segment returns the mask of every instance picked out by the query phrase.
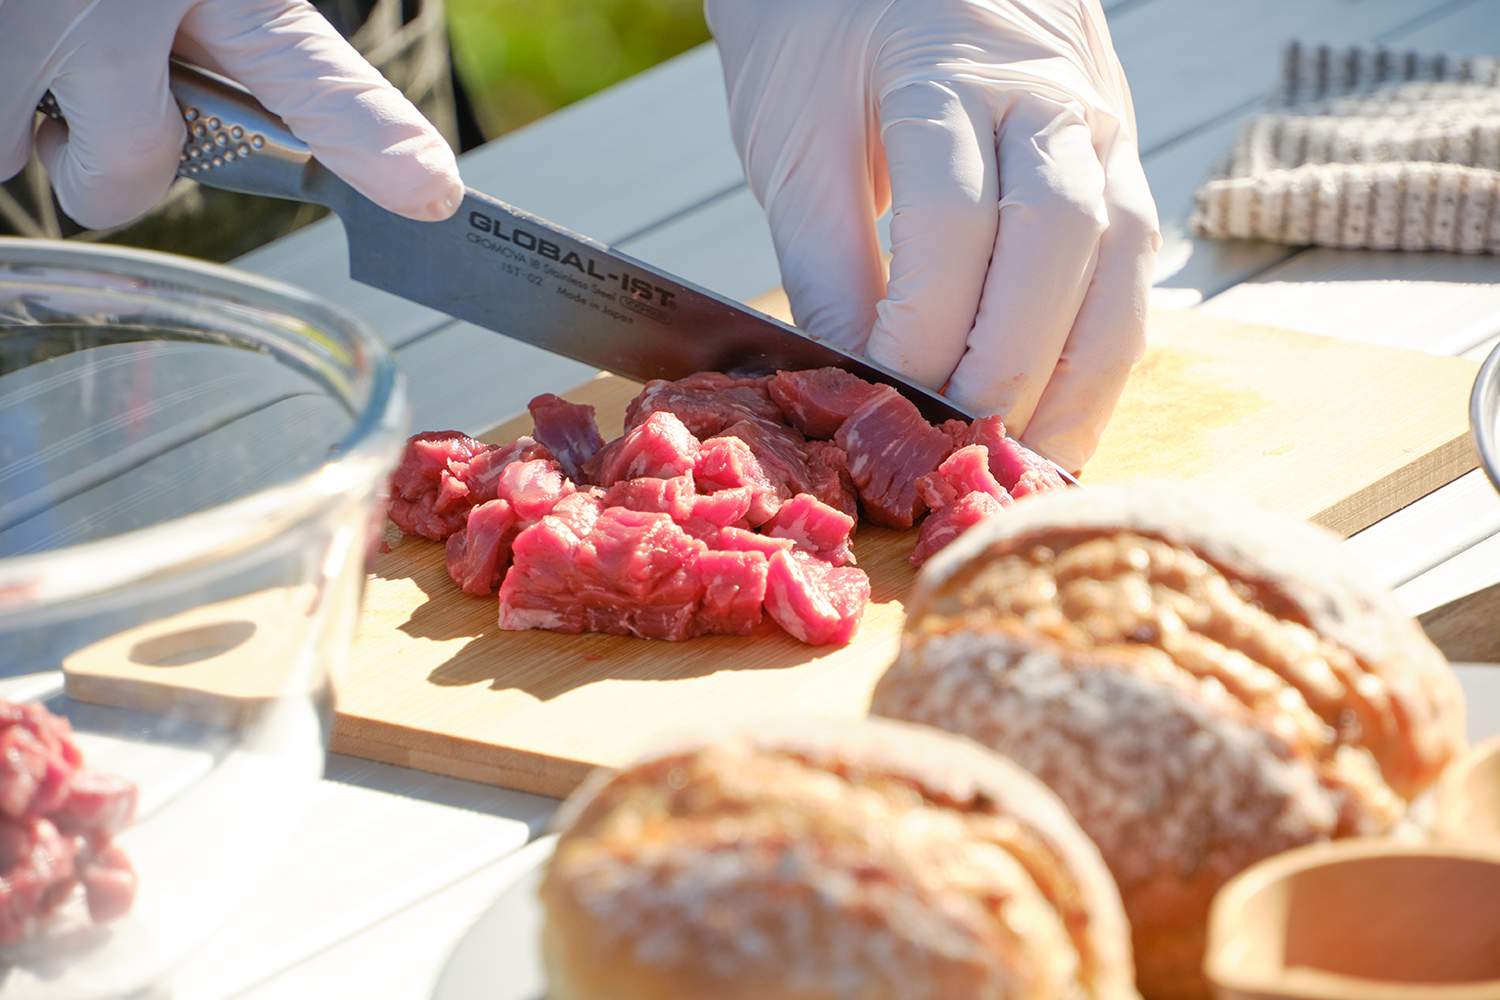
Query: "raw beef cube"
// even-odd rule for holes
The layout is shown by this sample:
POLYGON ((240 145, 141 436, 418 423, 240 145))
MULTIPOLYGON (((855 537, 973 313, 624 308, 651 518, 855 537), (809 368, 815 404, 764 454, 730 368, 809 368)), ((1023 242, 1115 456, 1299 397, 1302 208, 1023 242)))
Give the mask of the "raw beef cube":
POLYGON ((589 490, 572 493, 560 499, 548 515, 557 520, 577 537, 581 539, 591 531, 605 507, 602 497, 603 492, 591 487, 589 490))
POLYGON ((697 495, 695 483, 691 475, 683 475, 668 479, 644 477, 618 482, 609 487, 604 497, 605 506, 619 506, 632 510, 665 513, 680 524, 694 514, 697 495))
POLYGON ((783 629, 805 642, 816 645, 845 644, 853 638, 870 596, 870 584, 866 573, 854 567, 833 567, 822 560, 793 550, 774 554, 770 559, 765 602, 766 611, 783 629))
POLYGON ((751 505, 753 493, 750 487, 742 486, 731 488, 721 489, 709 494, 698 494, 694 496, 691 517, 718 527, 744 524, 751 505))
POLYGON ((82 761, 82 755, 71 738, 71 727, 66 718, 55 715, 40 705, 0 701, 0 814, 16 819, 47 814, 63 805, 69 792, 70 782, 82 761))
POLYGON ((564 477, 558 464, 553 460, 539 459, 531 461, 515 461, 506 465, 499 476, 495 490, 496 498, 508 501, 517 521, 523 525, 532 522, 549 513, 561 498, 575 491, 574 484, 564 477))
POLYGON ((129 911, 136 895, 137 879, 134 870, 123 850, 117 845, 106 841, 82 868, 80 875, 86 894, 86 900, 91 919, 96 922, 105 922, 115 919, 129 911))
POLYGON ((746 516, 752 526, 762 524, 775 512, 783 499, 776 485, 766 474, 748 444, 736 437, 719 437, 704 441, 694 471, 694 478, 699 490, 705 493, 712 493, 727 489, 746 487, 750 490, 751 498, 746 516))
POLYGON ((808 465, 810 487, 807 491, 823 502, 858 520, 858 492, 849 471, 847 454, 832 441, 807 441, 808 465))
POLYGON ((791 539, 797 548, 837 566, 855 561, 850 545, 850 537, 854 524, 854 519, 807 494, 799 494, 782 505, 765 527, 766 535, 791 539))
POLYGON ((510 561, 510 545, 518 523, 511 504, 502 498, 471 508, 466 528, 451 535, 446 542, 446 561, 449 574, 465 593, 487 596, 503 578, 510 561))
POLYGON ((125 778, 85 767, 75 772, 69 782, 67 799, 60 807, 48 813, 48 817, 64 835, 94 834, 113 835, 126 829, 135 820, 138 792, 135 783, 125 778))
POLYGON ((799 432, 785 425, 746 420, 729 426, 715 437, 734 437, 744 442, 756 457, 767 478, 775 484, 780 498, 784 500, 798 493, 809 492, 811 481, 808 469, 806 443, 799 432))
POLYGON ((730 526, 720 530, 715 548, 727 551, 753 551, 762 553, 768 557, 778 552, 791 550, 796 546, 791 538, 774 537, 730 526))
POLYGON ((1015 498, 1049 489, 1063 488, 1067 485, 1049 461, 1007 436, 1003 422, 997 417, 991 416, 975 420, 971 426, 968 440, 970 444, 984 444, 989 450, 990 469, 996 480, 1015 498))
POLYGON ((619 481, 644 477, 670 478, 692 473, 697 460, 700 444, 679 419, 670 412, 653 412, 641 423, 602 449, 586 467, 591 479, 603 486, 610 486, 619 481))
POLYGON ((616 507, 602 510, 589 533, 580 539, 557 518, 547 517, 518 535, 513 548, 514 562, 499 592, 499 619, 502 629, 545 628, 562 632, 596 631, 650 638, 680 640, 689 637, 704 587, 693 568, 699 554, 708 550, 704 543, 688 536, 666 514, 632 511, 616 507))
POLYGON ((37 921, 47 916, 72 890, 78 880, 75 866, 76 838, 62 836, 50 821, 40 818, 18 821, 0 817, 0 884, 0 944, 13 944, 21 941, 31 933, 37 921))
POLYGON ((439 541, 465 526, 469 508, 495 498, 496 481, 510 462, 551 458, 549 451, 527 436, 503 447, 485 444, 456 431, 423 432, 408 439, 406 450, 390 481, 391 496, 387 515, 404 531, 439 541))
POLYGON ((952 448, 956 449, 970 443, 983 443, 971 441, 970 436, 971 426, 969 422, 958 419, 949 419, 938 425, 938 429, 948 436, 952 442, 952 448))
POLYGON ((849 471, 858 489, 864 513, 871 521, 899 529, 909 528, 927 507, 916 487, 916 480, 933 471, 950 450, 951 438, 924 420, 915 406, 892 388, 882 385, 839 429, 835 441, 849 455, 849 471))
POLYGON ((531 400, 528 407, 534 423, 533 437, 549 449, 568 478, 576 482, 584 482, 582 466, 604 447, 604 442, 598 430, 593 406, 572 403, 553 394, 543 394, 531 400))
POLYGON ((694 624, 694 634, 748 634, 760 623, 768 573, 768 560, 763 553, 752 551, 711 551, 699 553, 695 568, 704 586, 704 593, 694 624))
POLYGON ((809 438, 827 440, 832 439, 842 423, 874 393, 875 386, 859 377, 837 368, 828 368, 776 373, 767 386, 771 398, 777 403, 788 422, 809 438))
POLYGON ((910 561, 915 566, 921 566, 932 556, 973 526, 987 517, 1002 511, 1006 505, 989 493, 982 491, 973 491, 929 514, 922 524, 910 561))
POLYGON ((651 380, 628 406, 625 425, 628 430, 644 421, 652 412, 673 412, 699 440, 717 435, 731 425, 747 419, 777 425, 782 419, 780 408, 772 401, 765 388, 769 378, 739 379, 713 372, 704 372, 677 381, 651 380))
POLYGON ((977 491, 989 494, 1002 505, 1008 505, 1014 501, 1009 493, 995 478, 990 469, 989 451, 985 445, 967 445, 952 453, 934 472, 918 480, 917 487, 929 508, 935 511, 968 494, 977 491))

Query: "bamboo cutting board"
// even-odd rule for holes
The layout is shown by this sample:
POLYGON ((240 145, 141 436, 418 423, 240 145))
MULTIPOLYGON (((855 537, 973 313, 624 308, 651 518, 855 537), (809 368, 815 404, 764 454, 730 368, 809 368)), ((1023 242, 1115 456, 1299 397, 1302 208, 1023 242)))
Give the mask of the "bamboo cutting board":
MULTIPOLYGON (((447 578, 442 545, 411 537, 381 558, 369 583, 353 668, 339 691, 339 712, 331 750, 552 796, 566 795, 593 767, 622 765, 645 745, 686 729, 711 730, 793 715, 847 718, 864 714, 872 686, 896 653, 902 621, 902 601, 916 577, 907 562, 916 532, 897 533, 862 524, 854 542, 859 564, 872 579, 873 599, 853 644, 835 649, 803 645, 768 622, 751 637, 704 637, 681 643, 498 630, 494 599, 465 596, 447 578)), ((1083 483, 1166 478, 1248 497, 1351 534, 1476 466, 1467 431, 1467 399, 1477 367, 1473 362, 1272 329, 1189 312, 1153 312, 1148 355, 1137 368, 1083 483)), ((566 395, 596 405, 606 440, 619 433, 625 404, 639 387, 604 376, 566 395)), ((531 429, 525 416, 485 436, 503 442, 531 429)))

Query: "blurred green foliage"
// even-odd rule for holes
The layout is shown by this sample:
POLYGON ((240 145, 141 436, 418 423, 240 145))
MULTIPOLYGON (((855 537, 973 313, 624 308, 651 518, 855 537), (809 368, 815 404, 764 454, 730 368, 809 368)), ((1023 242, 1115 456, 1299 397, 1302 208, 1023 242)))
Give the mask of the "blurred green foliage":
POLYGON ((445 0, 454 62, 472 101, 486 138, 493 138, 710 39, 702 11, 702 0, 445 0))

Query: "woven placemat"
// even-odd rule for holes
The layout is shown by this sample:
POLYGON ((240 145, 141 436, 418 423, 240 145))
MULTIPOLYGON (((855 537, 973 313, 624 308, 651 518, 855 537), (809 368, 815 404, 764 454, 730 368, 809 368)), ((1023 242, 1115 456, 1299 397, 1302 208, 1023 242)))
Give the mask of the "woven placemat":
POLYGON ((1264 240, 1293 245, 1476 253, 1500 250, 1500 60, 1359 48, 1338 49, 1292 42, 1285 51, 1281 81, 1266 110, 1244 123, 1227 158, 1197 191, 1190 226, 1196 235, 1264 240))

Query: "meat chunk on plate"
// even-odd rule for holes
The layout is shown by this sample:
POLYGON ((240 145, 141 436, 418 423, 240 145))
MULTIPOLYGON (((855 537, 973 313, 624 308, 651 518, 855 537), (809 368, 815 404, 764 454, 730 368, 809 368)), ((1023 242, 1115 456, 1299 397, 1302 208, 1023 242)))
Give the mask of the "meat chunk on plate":
POLYGON ((1015 498, 1050 489, 1064 488, 1066 483, 1051 462, 1007 436, 1004 425, 999 417, 991 416, 977 419, 971 424, 967 440, 967 444, 982 444, 988 448, 990 469, 996 480, 1015 498))
POLYGON ((705 589, 693 626, 693 634, 749 634, 762 620, 769 564, 765 554, 754 551, 708 550, 699 554, 694 567, 705 589))
POLYGON ((505 446, 489 445, 456 431, 422 432, 409 438, 402 458, 391 478, 388 516, 404 531, 439 541, 465 526, 470 508, 496 498, 496 484, 505 467, 512 462, 551 458, 551 452, 527 435, 505 446))
POLYGON ((807 494, 799 494, 782 505, 774 516, 763 526, 767 536, 790 539, 796 548, 837 566, 855 561, 849 540, 855 523, 853 518, 807 494))
POLYGON ((664 411, 653 412, 640 423, 606 446, 586 466, 585 471, 591 480, 606 487, 625 480, 647 477, 667 479, 693 472, 700 448, 700 442, 674 414, 664 411))
POLYGON ((788 422, 810 439, 831 440, 842 425, 877 389, 874 385, 857 376, 837 368, 828 368, 778 372, 770 381, 767 387, 771 398, 777 403, 788 422))
POLYGON ((938 511, 959 498, 976 491, 988 494, 1003 506, 1011 504, 1014 500, 991 472, 988 448, 984 445, 967 445, 950 454, 934 472, 920 478, 917 483, 918 490, 931 510, 938 511))
POLYGON ((465 593, 488 596, 502 580, 510 561, 510 546, 517 529, 517 520, 511 504, 502 498, 471 508, 465 528, 449 536, 446 543, 445 557, 449 575, 465 593))

